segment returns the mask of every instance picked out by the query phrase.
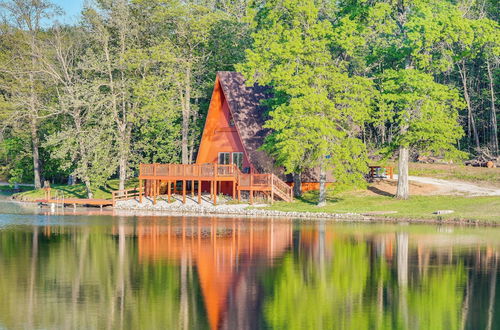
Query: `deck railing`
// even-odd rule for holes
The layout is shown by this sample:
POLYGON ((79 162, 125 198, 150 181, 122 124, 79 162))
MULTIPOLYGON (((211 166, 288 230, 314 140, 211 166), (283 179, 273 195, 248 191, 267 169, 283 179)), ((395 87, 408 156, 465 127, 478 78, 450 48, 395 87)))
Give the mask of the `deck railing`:
POLYGON ((179 178, 183 177, 187 177, 195 179, 205 177, 230 177, 239 175, 239 170, 236 165, 232 164, 228 165, 210 164, 140 164, 140 176, 143 177, 147 176, 156 177, 175 177, 179 178))
POLYGON ((212 163, 208 164, 141 164, 139 177, 145 179, 183 180, 219 180, 234 180, 243 191, 246 188, 251 191, 255 190, 270 191, 285 200, 292 201, 293 199, 292 188, 287 184, 273 174, 263 174, 255 173, 243 174, 235 164, 223 165, 212 163))

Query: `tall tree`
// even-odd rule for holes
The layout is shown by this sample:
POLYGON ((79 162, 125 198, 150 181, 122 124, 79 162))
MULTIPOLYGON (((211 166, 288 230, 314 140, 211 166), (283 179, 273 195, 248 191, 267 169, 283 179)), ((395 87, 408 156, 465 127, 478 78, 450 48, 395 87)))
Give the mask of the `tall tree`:
POLYGON ((278 165, 284 166, 287 172, 300 175, 306 169, 319 168, 320 188, 319 205, 324 205, 326 200, 326 171, 333 171, 337 185, 344 184, 355 185, 363 182, 363 172, 367 169, 364 148, 357 136, 361 127, 366 119, 370 106, 370 82, 360 77, 350 77, 346 72, 344 63, 334 63, 329 50, 331 31, 331 26, 328 21, 319 19, 319 13, 313 1, 267 1, 256 3, 251 15, 255 31, 252 36, 254 40, 253 48, 247 51, 247 62, 238 66, 250 84, 256 83, 273 87, 275 92, 269 119, 265 126, 272 129, 272 134, 267 138, 264 148, 275 157, 278 165))
POLYGON ((131 14, 129 2, 125 0, 114 0, 110 1, 100 0, 96 2, 96 8, 88 7, 84 10, 84 18, 89 36, 93 38, 94 45, 93 52, 86 55, 93 59, 88 64, 96 77, 95 82, 101 86, 100 91, 109 101, 108 106, 115 123, 117 138, 119 186, 119 190, 124 190, 129 165, 131 148, 132 131, 140 111, 132 92, 134 83, 141 78, 133 72, 129 71, 127 65, 127 54, 137 45, 137 23, 131 14))
POLYGON ((198 118, 198 107, 192 100, 199 99, 203 90, 200 86, 200 77, 204 76, 207 68, 203 65, 214 50, 208 48, 210 34, 222 12, 212 10, 193 1, 164 0, 146 1, 136 1, 147 12, 151 12, 150 23, 155 25, 157 47, 163 47, 163 52, 171 55, 172 77, 176 87, 177 101, 182 113, 181 140, 181 160, 184 165, 193 161, 195 142, 198 136, 194 124, 198 118))
POLYGON ((454 153, 457 140, 463 135, 458 120, 458 111, 461 107, 458 94, 443 85, 436 82, 434 76, 452 69, 453 65, 453 53, 449 48, 449 42, 456 42, 461 38, 470 38, 468 31, 458 28, 460 20, 460 13, 454 5, 446 1, 415 0, 410 2, 400 1, 383 1, 371 6, 360 2, 343 8, 345 18, 340 20, 337 28, 349 32, 346 36, 355 41, 350 48, 346 46, 345 56, 351 55, 348 51, 364 57, 361 67, 370 75, 378 77, 379 89, 383 96, 383 100, 376 115, 375 126, 384 128, 380 132, 390 131, 391 135, 384 142, 390 153, 397 152, 399 173, 398 180, 397 198, 405 199, 409 198, 408 167, 410 151, 424 151, 431 149, 436 152, 445 152, 449 155, 454 153), (436 119, 446 117, 442 125, 436 125, 436 119), (431 112, 427 107, 432 103, 438 108, 431 112), (430 94, 438 97, 433 100, 428 99, 430 94), (346 29, 353 24, 357 27, 353 29, 346 29))
POLYGON ((105 185, 106 180, 116 171, 116 162, 117 156, 115 151, 116 139, 113 121, 113 113, 109 111, 109 97, 103 97, 100 91, 101 85, 95 82, 92 70, 89 75, 86 69, 96 65, 95 58, 86 51, 91 45, 88 39, 84 37, 82 29, 74 28, 54 28, 44 44, 46 50, 45 56, 40 58, 40 68, 57 88, 55 110, 63 115, 61 130, 49 136, 46 145, 53 148, 52 157, 62 161, 61 168, 72 171, 73 176, 82 181, 85 185, 88 198, 93 198, 93 194, 96 189, 105 185))
POLYGON ((11 27, 4 40, 9 39, 9 58, 1 62, 0 71, 7 80, 3 85, 10 95, 10 100, 16 110, 12 112, 7 124, 22 121, 30 131, 33 165, 33 179, 35 188, 41 188, 41 181, 40 142, 39 129, 41 122, 51 114, 45 111, 47 86, 43 84, 43 77, 39 74, 38 65, 38 60, 43 50, 38 45, 38 40, 42 32, 42 24, 59 12, 58 8, 48 1, 42 0, 38 1, 22 0, 10 0, 0 2, 0 8, 5 20, 11 27))

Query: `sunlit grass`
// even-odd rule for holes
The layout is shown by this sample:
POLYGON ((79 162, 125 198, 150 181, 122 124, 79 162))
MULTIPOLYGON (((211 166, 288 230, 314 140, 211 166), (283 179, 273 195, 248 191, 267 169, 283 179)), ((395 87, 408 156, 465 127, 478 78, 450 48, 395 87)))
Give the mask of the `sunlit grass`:
POLYGON ((354 192, 346 193, 339 196, 328 195, 327 206, 320 208, 316 206, 317 198, 317 192, 311 192, 306 194, 292 203, 277 202, 268 209, 287 211, 310 212, 349 213, 359 213, 364 214, 395 211, 397 213, 385 214, 377 214, 377 216, 383 217, 416 219, 451 220, 477 220, 493 222, 500 222, 500 197, 472 197, 450 196, 416 196, 412 197, 408 200, 398 200, 392 197, 386 196, 359 196, 354 192), (438 210, 453 210, 455 213, 444 215, 436 215, 432 213, 438 210))

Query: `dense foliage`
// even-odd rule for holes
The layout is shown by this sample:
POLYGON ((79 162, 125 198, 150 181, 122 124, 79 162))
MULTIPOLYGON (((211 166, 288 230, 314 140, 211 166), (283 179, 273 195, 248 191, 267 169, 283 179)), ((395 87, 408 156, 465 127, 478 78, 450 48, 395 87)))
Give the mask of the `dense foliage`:
MULTIPOLYGON (((412 156, 423 152, 452 158, 482 152, 498 155, 497 103, 499 56, 498 9, 495 1, 414 0, 410 1, 322 0, 215 0, 193 1, 165 0, 98 0, 86 5, 79 21, 69 26, 58 25, 60 10, 49 1, 5 0, 0 2, 3 19, 0 32, 0 178, 13 182, 32 181, 39 188, 43 181, 64 182, 70 176, 85 184, 89 196, 112 176, 119 178, 122 189, 140 162, 194 162, 216 71, 239 70, 253 83, 273 86, 274 94, 266 126, 273 130, 264 147, 287 172, 297 174, 312 168, 321 168, 323 182, 325 171, 332 171, 338 182, 350 186, 362 184, 368 155, 400 156, 400 177, 405 177, 405 165, 412 156)), ((397 196, 407 198, 407 183, 401 179, 397 196)))

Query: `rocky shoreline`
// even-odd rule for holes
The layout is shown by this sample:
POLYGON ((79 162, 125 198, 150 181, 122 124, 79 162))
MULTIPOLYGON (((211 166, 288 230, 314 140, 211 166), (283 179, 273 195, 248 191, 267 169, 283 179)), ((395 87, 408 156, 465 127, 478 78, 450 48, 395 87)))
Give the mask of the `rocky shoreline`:
POLYGON ((383 223, 409 223, 432 224, 488 226, 499 226, 499 223, 470 220, 423 219, 415 219, 403 218, 391 216, 394 212, 361 214, 357 213, 337 213, 315 212, 291 212, 263 209, 266 205, 232 204, 222 200, 220 205, 214 206, 208 197, 203 196, 201 205, 197 203, 194 199, 188 198, 186 204, 182 203, 179 197, 175 198, 170 204, 160 198, 154 206, 151 200, 145 199, 142 204, 136 200, 120 201, 116 203, 115 209, 126 211, 130 214, 139 215, 151 214, 162 215, 207 216, 218 216, 227 217, 238 216, 268 218, 280 218, 306 221, 307 220, 326 220, 338 222, 360 222, 383 223))
POLYGON ((236 215, 258 217, 281 217, 298 219, 302 218, 313 219, 327 219, 363 220, 367 220, 366 216, 354 213, 337 213, 315 212, 290 212, 271 210, 259 209, 268 205, 264 204, 258 204, 252 206, 248 204, 229 204, 224 201, 219 205, 215 206, 208 199, 204 197, 201 205, 191 199, 187 199, 186 205, 176 198, 170 203, 164 200, 158 200, 155 206, 150 199, 145 199, 142 204, 135 200, 120 201, 116 202, 115 209, 121 210, 140 211, 146 211, 176 213, 194 215, 226 215, 231 216, 236 215))

